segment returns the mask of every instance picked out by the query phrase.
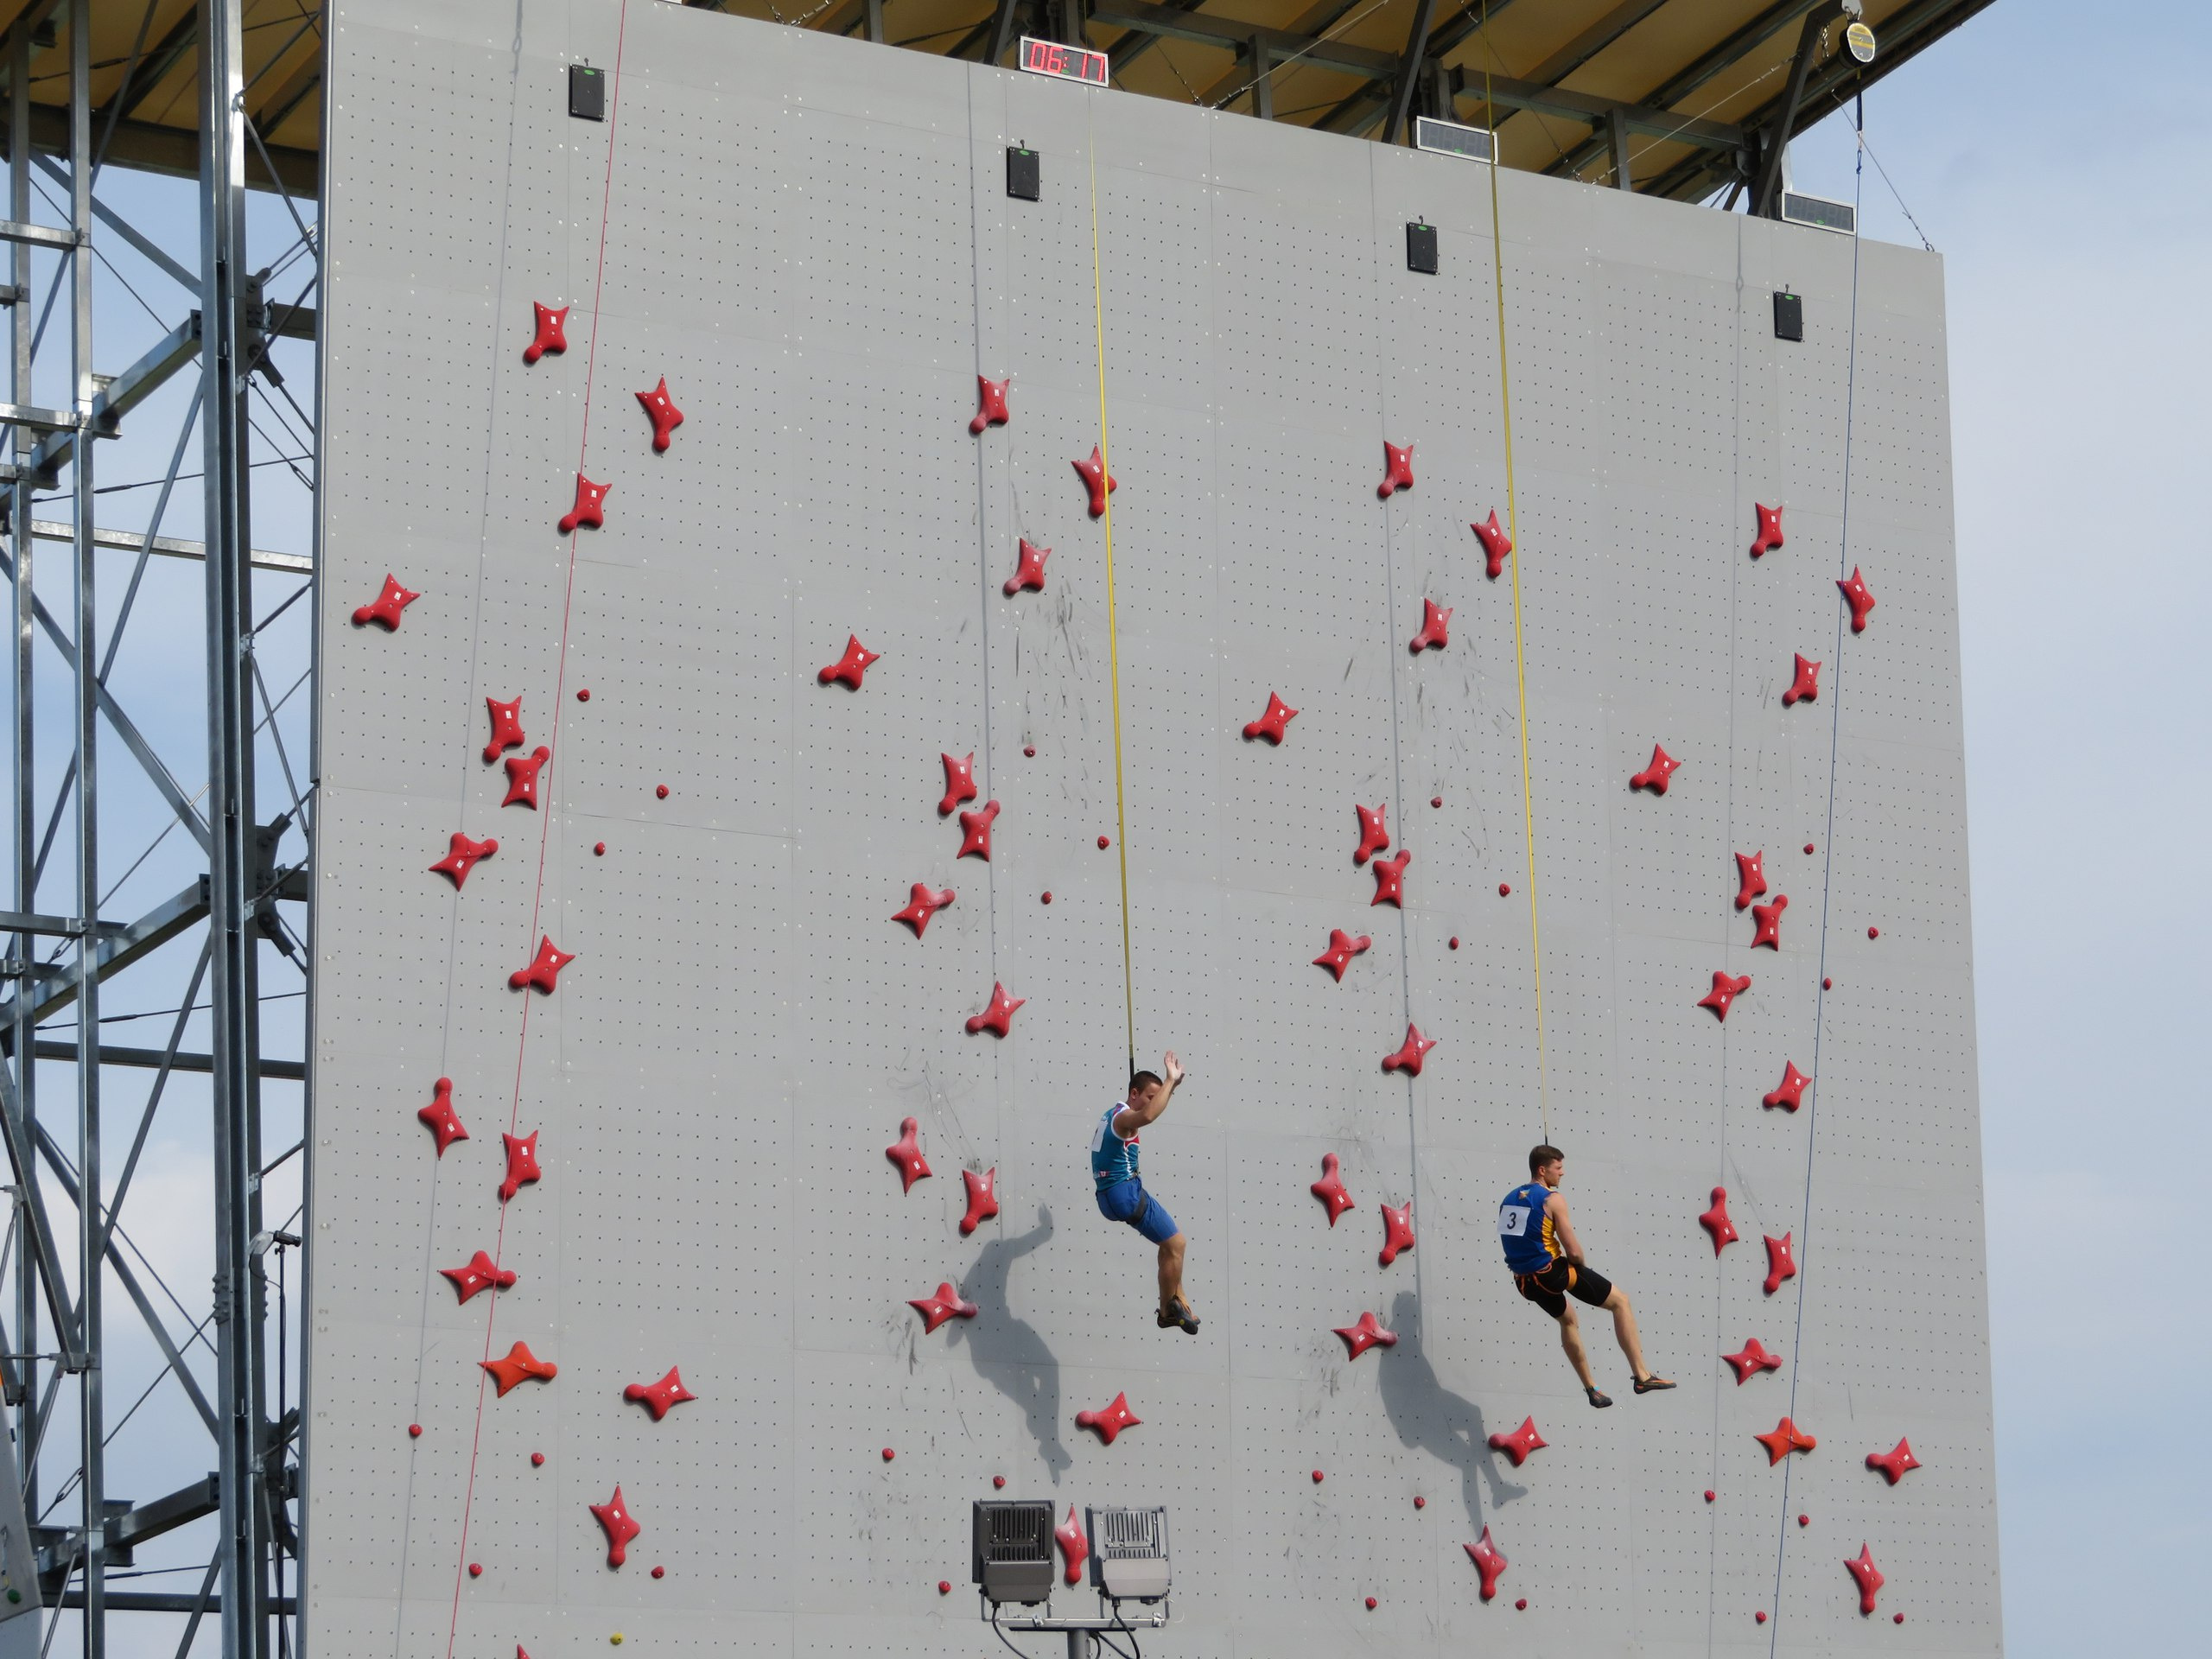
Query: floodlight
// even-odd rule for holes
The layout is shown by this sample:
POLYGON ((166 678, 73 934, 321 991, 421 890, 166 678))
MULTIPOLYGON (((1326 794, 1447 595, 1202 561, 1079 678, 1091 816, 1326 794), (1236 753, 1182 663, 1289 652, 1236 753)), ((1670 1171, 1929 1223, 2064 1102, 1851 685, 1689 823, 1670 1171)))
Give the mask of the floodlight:
POLYGON ((1053 1507, 1049 1502, 983 1500, 973 1503, 972 1579, 991 1603, 1039 1604, 1050 1599, 1053 1573, 1053 1507))
POLYGON ((1160 1601, 1170 1593, 1170 1573, 1166 1508, 1087 1507, 1086 1513, 1093 1586, 1109 1600, 1160 1601))

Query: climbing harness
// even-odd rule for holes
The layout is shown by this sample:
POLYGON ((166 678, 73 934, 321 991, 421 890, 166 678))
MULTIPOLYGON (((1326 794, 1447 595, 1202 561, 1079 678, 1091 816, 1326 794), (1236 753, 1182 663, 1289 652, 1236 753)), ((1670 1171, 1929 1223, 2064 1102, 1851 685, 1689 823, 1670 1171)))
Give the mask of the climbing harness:
MULTIPOLYGON (((1520 575, 1521 560, 1512 560, 1512 602, 1528 888, 1539 1069, 1540 1123, 1543 1141, 1549 1142, 1547 1052, 1543 1012, 1541 940, 1520 575)), ((1516 550, 1519 544, 1503 276, 1503 248, 1497 176, 1501 163, 1493 131, 1490 181, 1504 464, 1508 499, 1508 538, 1516 550)), ((1490 102, 1491 53, 1487 38, 1487 3, 1485 0, 1479 29, 1484 48, 1484 86, 1486 109, 1495 111, 1490 102)))
POLYGON ((1125 1014, 1130 1071, 1135 1071, 1133 976, 1121 712, 1119 697, 1117 624, 1113 558, 1110 455, 1108 430, 1105 348, 1099 251, 1094 114, 1087 109, 1087 151, 1099 416, 1100 488, 1107 596, 1116 804, 1116 848, 1119 864, 1121 915, 1124 963, 1125 1014))

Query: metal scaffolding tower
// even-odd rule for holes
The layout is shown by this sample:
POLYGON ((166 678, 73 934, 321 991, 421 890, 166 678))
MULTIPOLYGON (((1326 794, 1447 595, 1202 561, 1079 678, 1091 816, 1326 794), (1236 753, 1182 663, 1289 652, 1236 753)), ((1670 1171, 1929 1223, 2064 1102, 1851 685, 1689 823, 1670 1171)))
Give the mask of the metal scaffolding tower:
POLYGON ((257 90, 277 63, 321 62, 321 7, 301 0, 0 0, 5 54, 10 392, 0 416, 13 440, 0 468, 0 562, 12 605, 13 908, 1 913, 0 1117, 12 1200, 0 1266, 0 1369, 16 1482, 0 1485, 0 1652, 105 1654, 111 1639, 186 1654, 219 1629, 225 1656, 289 1654, 299 1541, 298 1267, 305 1221, 264 1198, 272 1179, 296 1187, 308 1121, 304 1075, 304 1011, 306 830, 312 817, 312 505, 318 397, 310 343, 289 379, 278 368, 279 340, 313 341, 320 243, 295 152, 280 167, 267 142, 271 91, 293 112, 306 70, 257 90), (277 465, 304 554, 251 550, 253 478, 277 465), (197 128, 197 178, 189 188, 134 169, 117 195, 175 204, 142 220, 109 201, 104 164, 188 176, 184 129, 197 128), (95 486, 103 451, 149 456, 155 476, 95 486), (103 1027, 156 1017, 168 1034, 159 1047, 106 1043, 103 1027), (165 521, 188 518, 194 476, 201 483, 201 538, 164 535, 165 521), (273 257, 249 259, 249 220, 266 204, 273 257), (211 1281, 178 1276, 212 1243, 211 1281), (160 332, 131 361, 116 362, 147 323, 160 332), (195 598, 175 561, 198 561, 205 588, 195 598), (275 664, 300 675, 274 696, 275 664))

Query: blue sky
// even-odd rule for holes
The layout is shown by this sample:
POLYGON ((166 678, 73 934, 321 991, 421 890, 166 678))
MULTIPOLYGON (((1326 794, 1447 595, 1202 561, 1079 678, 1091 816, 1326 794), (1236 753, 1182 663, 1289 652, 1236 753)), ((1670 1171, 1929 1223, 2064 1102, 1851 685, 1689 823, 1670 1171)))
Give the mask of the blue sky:
MULTIPOLYGON (((2087 11, 2041 0, 2004 0, 1880 85, 1866 101, 1867 141, 1946 263, 2006 1639, 2013 1658, 2202 1649, 2202 1613, 2189 1589, 2212 1546, 2212 1456, 2196 1427, 2212 1351, 2195 1227, 2205 1218, 2211 1090, 2197 1065, 2211 971, 2212 891, 2202 845, 2212 810, 2212 748, 2204 734, 2203 633, 2212 610, 2212 538, 2203 505, 2212 334, 2202 300, 2212 267, 2212 226, 2194 111, 2212 74, 2212 20, 2203 8, 2137 3, 2087 11)), ((1854 146, 1847 124, 1833 118, 1793 153, 1800 188, 1849 198, 1854 146)), ((1868 235, 1919 240, 1871 165, 1863 181, 1868 235)))

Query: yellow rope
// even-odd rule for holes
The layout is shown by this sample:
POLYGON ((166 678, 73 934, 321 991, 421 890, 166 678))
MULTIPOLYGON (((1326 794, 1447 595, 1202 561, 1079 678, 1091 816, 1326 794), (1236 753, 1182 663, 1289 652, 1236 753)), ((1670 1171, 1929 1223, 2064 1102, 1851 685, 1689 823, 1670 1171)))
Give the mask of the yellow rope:
POLYGON ((1128 1046, 1131 1071, 1135 1067, 1133 979, 1121 715, 1119 700, 1117 624, 1113 562, 1109 446, 1108 434, 1105 354, 1097 224, 1095 133, 1088 132, 1090 230, 1099 409, 1099 445, 1106 583, 1109 611, 1109 673, 1111 683, 1116 805, 1116 849, 1119 864, 1128 1046))
MULTIPOLYGON (((1513 455, 1503 274, 1503 249, 1497 176, 1503 164, 1493 128, 1491 193, 1504 459, 1508 496, 1508 537, 1516 548, 1512 563, 1512 596, 1529 901, 1539 1060, 1540 1122, 1544 1141, 1548 1142, 1548 1060, 1544 1030, 1541 945, 1521 594, 1518 574, 1521 565, 1513 455)), ((1489 118, 1495 119, 1495 106, 1490 103, 1491 54, 1487 39, 1487 0, 1480 25, 1484 48, 1484 99, 1489 118)))

